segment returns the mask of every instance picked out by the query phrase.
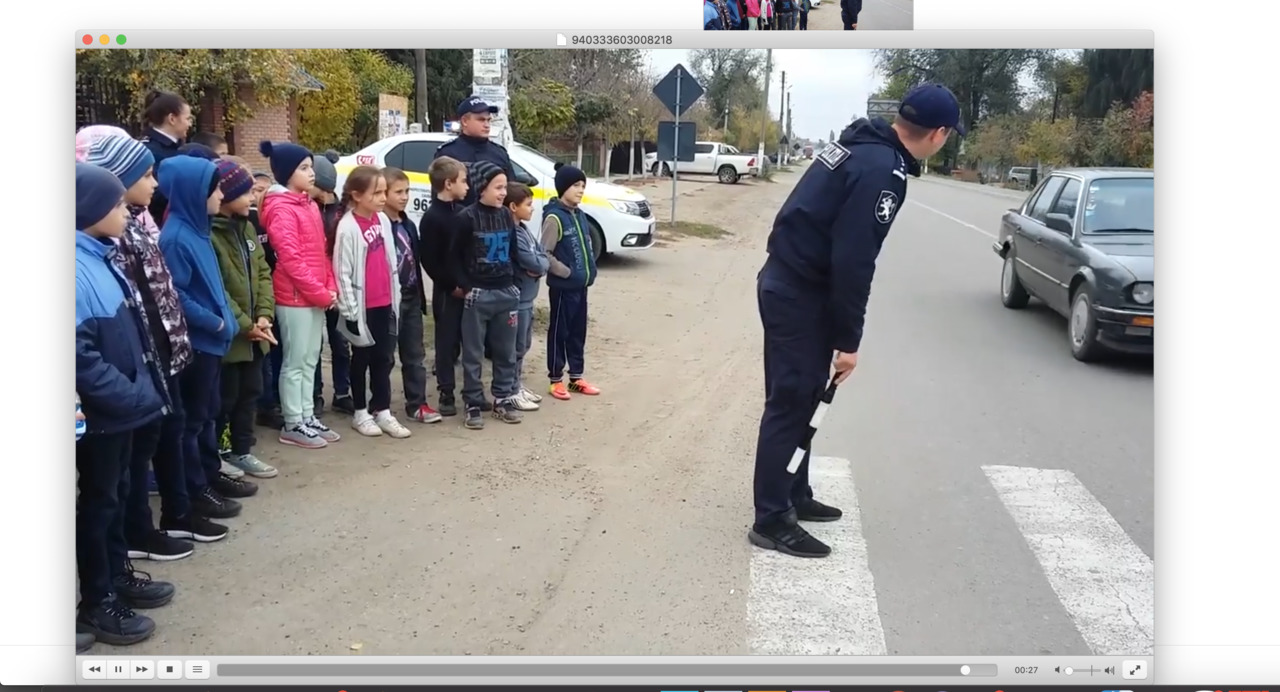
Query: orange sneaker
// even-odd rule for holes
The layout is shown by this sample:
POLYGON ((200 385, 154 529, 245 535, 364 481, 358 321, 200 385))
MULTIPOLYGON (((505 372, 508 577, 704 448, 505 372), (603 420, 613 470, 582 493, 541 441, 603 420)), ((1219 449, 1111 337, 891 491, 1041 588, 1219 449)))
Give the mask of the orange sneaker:
POLYGON ((575 380, 570 380, 568 387, 570 391, 586 395, 594 396, 600 394, 600 390, 596 387, 585 380, 580 378, 575 380))
POLYGON ((552 382, 550 385, 549 392, 552 397, 561 400, 569 400, 571 396, 564 382, 560 381, 558 382, 552 382))

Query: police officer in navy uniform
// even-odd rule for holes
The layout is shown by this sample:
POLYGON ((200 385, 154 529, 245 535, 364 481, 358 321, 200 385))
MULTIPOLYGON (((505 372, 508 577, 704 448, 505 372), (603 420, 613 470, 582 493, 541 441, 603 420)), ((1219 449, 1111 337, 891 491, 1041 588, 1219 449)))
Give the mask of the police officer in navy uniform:
POLYGON ((777 214, 767 245, 768 256, 757 281, 758 306, 765 334, 764 353, 766 401, 758 438, 754 484, 755 522, 748 536, 754 545, 799 557, 826 557, 831 549, 807 532, 798 521, 837 521, 843 513, 816 500, 809 482, 809 454, 805 456, 795 476, 785 468, 808 431, 809 422, 834 367, 840 382, 857 366, 866 308, 878 254, 906 194, 907 175, 920 176, 919 161, 939 152, 953 131, 964 134, 958 101, 948 88, 932 83, 913 88, 903 99, 894 121, 858 119, 817 155, 777 214))
MULTIPOLYGON (((490 139, 490 134, 493 115, 498 113, 498 108, 473 95, 461 102, 457 108, 460 130, 459 136, 437 148, 434 158, 448 156, 468 165, 481 161, 486 161, 499 167, 506 175, 509 182, 515 182, 515 172, 507 150, 490 139)), ((478 190, 469 189, 466 197, 462 202, 464 206, 475 203, 478 190)))

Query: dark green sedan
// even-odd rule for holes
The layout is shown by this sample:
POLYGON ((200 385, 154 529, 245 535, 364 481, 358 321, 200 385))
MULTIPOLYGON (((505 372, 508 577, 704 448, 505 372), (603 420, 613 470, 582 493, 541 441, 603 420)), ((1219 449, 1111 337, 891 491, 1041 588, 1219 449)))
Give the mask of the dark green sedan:
POLYGON ((1069 350, 1078 361, 1096 361, 1113 352, 1152 354, 1154 346, 1154 171, 1129 168, 1081 168, 1055 170, 1044 178, 1022 205, 1004 213, 994 250, 1003 260, 1000 291, 1005 308, 1023 309, 1033 296, 1067 318, 1069 350))

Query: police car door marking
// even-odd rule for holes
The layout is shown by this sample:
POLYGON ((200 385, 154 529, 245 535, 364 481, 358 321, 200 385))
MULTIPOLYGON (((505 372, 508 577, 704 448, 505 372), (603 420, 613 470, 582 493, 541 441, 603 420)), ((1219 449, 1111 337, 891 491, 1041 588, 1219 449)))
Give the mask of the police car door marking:
POLYGON ((831 170, 834 170, 850 156, 849 151, 837 143, 834 142, 827 145, 817 157, 818 160, 831 170))
POLYGON ((875 216, 878 222, 885 224, 890 223, 894 217, 898 207, 898 197, 893 191, 883 190, 880 194, 875 207, 875 216))

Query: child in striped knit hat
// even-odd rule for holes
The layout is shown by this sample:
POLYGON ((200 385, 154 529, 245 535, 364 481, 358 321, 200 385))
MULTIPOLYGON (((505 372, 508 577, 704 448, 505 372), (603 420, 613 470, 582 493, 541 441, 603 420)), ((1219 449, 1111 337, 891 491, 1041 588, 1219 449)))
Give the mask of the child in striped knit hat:
POLYGON ((170 269, 159 247, 159 234, 148 211, 157 183, 153 170, 154 157, 145 145, 118 129, 94 140, 86 154, 86 162, 105 168, 117 176, 126 188, 125 199, 130 217, 112 260, 132 285, 164 377, 164 383, 175 406, 172 414, 138 431, 132 444, 131 477, 145 479, 154 463, 162 506, 158 531, 149 508, 147 486, 139 482, 132 487, 126 502, 125 537, 131 559, 173 560, 191 555, 194 547, 184 538, 207 542, 222 539, 228 530, 195 513, 186 490, 186 476, 180 447, 182 418, 178 376, 194 358, 187 324, 170 269))

